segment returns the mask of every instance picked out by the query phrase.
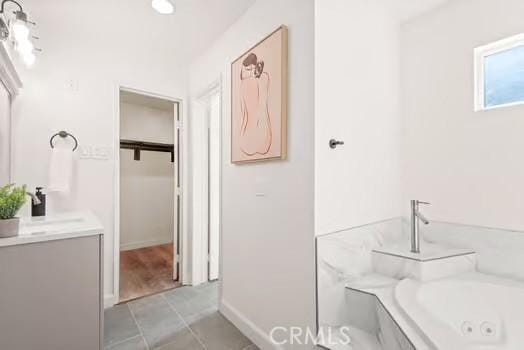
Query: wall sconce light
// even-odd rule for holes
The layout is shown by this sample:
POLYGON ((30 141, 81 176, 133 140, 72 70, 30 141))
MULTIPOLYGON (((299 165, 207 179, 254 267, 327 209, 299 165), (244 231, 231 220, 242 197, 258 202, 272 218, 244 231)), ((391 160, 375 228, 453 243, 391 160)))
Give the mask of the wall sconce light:
POLYGON ((4 41, 10 38, 16 51, 17 51, 25 64, 29 66, 33 65, 36 60, 35 51, 36 50, 30 38, 37 38, 31 36, 28 24, 35 25, 35 23, 28 20, 28 16, 23 10, 22 6, 16 0, 2 0, 0 7, 0 14, 4 16, 0 18, 0 40, 4 41), (13 16, 7 16, 5 7, 7 3, 12 3, 17 6, 17 10, 13 11, 13 16))

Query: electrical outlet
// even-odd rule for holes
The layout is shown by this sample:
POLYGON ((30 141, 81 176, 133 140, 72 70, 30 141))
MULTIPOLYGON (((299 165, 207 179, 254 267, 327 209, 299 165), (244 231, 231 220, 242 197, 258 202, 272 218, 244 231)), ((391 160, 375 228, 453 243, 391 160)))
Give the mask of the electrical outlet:
POLYGON ((78 79, 67 79, 63 84, 63 90, 71 92, 78 92, 80 87, 80 83, 78 79))

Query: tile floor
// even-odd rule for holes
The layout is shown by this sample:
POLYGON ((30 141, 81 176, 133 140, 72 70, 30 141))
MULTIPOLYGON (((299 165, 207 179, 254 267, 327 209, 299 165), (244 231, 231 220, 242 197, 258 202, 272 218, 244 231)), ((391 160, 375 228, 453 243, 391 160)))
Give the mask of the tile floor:
POLYGON ((255 350, 259 349, 233 325, 220 314, 217 309, 218 301, 218 283, 210 283, 205 285, 196 287, 183 287, 172 290, 119 305, 105 311, 105 350, 111 350, 255 350))

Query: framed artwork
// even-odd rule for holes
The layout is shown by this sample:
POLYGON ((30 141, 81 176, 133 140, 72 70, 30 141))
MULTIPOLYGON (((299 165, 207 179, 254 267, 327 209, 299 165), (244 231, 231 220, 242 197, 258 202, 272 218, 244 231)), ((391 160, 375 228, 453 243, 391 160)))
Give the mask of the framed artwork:
POLYGON ((231 66, 231 74, 232 78, 231 87, 231 163, 239 163, 278 159, 285 159, 287 154, 287 87, 288 35, 286 26, 281 26, 233 62, 231 66))

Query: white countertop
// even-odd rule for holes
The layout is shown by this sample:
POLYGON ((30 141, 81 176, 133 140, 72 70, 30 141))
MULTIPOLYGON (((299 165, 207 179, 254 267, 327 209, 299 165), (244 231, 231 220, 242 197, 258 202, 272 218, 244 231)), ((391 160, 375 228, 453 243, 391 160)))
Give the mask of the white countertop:
POLYGON ((72 212, 52 215, 44 217, 22 217, 20 221, 20 228, 19 235, 15 237, 5 238, 0 238, 0 247, 4 247, 17 245, 50 241, 55 240, 75 238, 96 235, 102 235, 104 232, 104 228, 96 216, 88 211, 83 212, 72 212))

